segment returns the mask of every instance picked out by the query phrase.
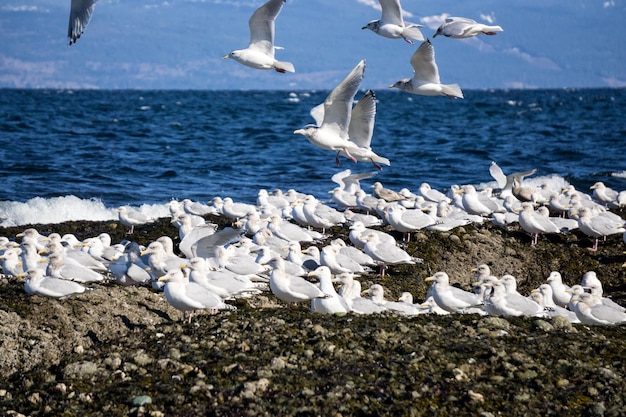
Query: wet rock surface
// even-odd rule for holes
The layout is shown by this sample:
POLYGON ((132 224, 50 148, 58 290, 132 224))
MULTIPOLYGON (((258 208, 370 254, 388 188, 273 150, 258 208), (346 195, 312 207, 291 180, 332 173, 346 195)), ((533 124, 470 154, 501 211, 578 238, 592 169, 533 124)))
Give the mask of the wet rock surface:
MULTIPOLYGON (((121 287, 112 283, 90 285, 92 291, 61 301, 24 294, 23 280, 15 277, 0 278, 0 373, 5 376, 0 384, 0 415, 144 415, 148 416, 221 415, 441 415, 623 415, 626 404, 625 326, 594 327, 572 324, 558 318, 507 318, 464 315, 402 317, 394 314, 327 316, 310 313, 306 304, 289 309, 269 293, 235 301, 238 311, 196 315, 190 325, 181 321, 182 314, 168 305, 163 294, 146 287, 121 287)), ((414 235, 405 247, 409 253, 423 259, 423 264, 390 266, 384 278, 374 274, 360 277, 364 289, 375 283, 383 285, 387 299, 397 298, 402 291, 410 291, 421 302, 428 287, 423 279, 442 269, 450 275, 451 283, 467 289, 475 276, 470 269, 481 263, 487 263, 495 275, 512 274, 518 278, 518 289, 525 294, 545 281, 551 270, 559 270, 567 284, 578 283, 584 272, 594 269, 603 283, 605 293, 621 304, 626 304, 626 258, 622 236, 609 237, 595 254, 585 249, 593 243, 581 233, 541 237, 537 246, 531 246, 529 236, 515 228, 505 231, 488 224, 459 228, 447 233, 425 231, 414 235)), ((115 243, 129 237, 116 222, 71 222, 57 225, 34 225, 42 233, 73 233, 80 239, 108 231, 115 243)), ((166 219, 136 228, 131 238, 143 245, 165 234, 178 241, 177 230, 166 219)), ((0 229, 0 235, 12 237, 27 227, 0 229)), ((347 241, 347 228, 335 228, 328 232, 347 241)))

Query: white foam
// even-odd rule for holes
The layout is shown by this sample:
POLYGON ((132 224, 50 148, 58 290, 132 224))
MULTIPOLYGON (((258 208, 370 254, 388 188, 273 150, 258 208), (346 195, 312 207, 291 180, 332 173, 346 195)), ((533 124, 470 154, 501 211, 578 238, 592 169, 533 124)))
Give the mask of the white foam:
POLYGON ((616 172, 612 173, 611 176, 619 178, 626 178, 626 170, 618 172, 616 172))
MULTIPOLYGON (((102 221, 117 220, 118 216, 114 209, 106 207, 100 199, 82 199, 72 195, 48 198, 35 197, 25 202, 5 201, 0 201, 0 227, 11 227, 32 224, 55 224, 67 221, 77 221, 81 220, 92 221, 102 221)), ((168 204, 154 205, 144 204, 136 209, 155 219, 169 216, 168 204)))

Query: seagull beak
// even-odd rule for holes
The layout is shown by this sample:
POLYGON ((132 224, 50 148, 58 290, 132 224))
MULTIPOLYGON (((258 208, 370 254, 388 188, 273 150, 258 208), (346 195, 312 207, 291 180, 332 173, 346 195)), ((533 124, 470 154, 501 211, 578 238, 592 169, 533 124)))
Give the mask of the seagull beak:
POLYGON ((432 276, 428 276, 430 277, 425 278, 425 281, 428 282, 435 281, 435 278, 432 276))
POLYGON ((225 54, 222 58, 222 59, 226 59, 230 57, 229 56, 228 53, 226 56, 225 54))
POLYGON ((162 276, 158 278, 158 282, 167 282, 167 276, 165 275, 163 276, 162 276))
POLYGON ((294 134, 304 134, 304 130, 302 129, 298 129, 294 131, 294 134))

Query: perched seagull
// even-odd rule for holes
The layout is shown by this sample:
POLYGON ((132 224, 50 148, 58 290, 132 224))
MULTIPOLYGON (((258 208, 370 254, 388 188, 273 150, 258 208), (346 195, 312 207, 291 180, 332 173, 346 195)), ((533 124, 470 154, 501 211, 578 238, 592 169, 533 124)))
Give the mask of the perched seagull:
MULTIPOLYGON (((379 170, 383 170, 379 164, 390 165, 390 161, 386 158, 378 155, 371 149, 371 141, 374 130, 376 107, 376 99, 373 90, 368 90, 352 109, 348 129, 348 139, 358 147, 350 151, 351 155, 358 161, 365 161, 370 162, 379 170)), ((318 126, 323 122, 325 102, 310 110, 318 126)), ((336 155, 342 154, 347 157, 346 151, 338 151, 336 155)))
POLYGON ((525 231, 531 234, 531 245, 537 244, 539 234, 552 233, 560 233, 559 227, 554 224, 549 218, 535 212, 532 203, 528 202, 524 202, 522 205, 523 209, 519 214, 519 224, 525 231))
POLYGON ((332 91, 323 103, 323 116, 320 124, 318 120, 319 116, 313 108, 313 116, 317 122, 317 126, 309 125, 302 129, 295 130, 293 134, 302 134, 314 145, 323 149, 337 151, 336 163, 339 167, 339 158, 337 154, 341 153, 356 163, 358 159, 350 153, 353 151, 359 155, 359 146, 350 140, 349 131, 349 125, 351 118, 353 101, 364 75, 365 65, 365 60, 361 60, 353 69, 332 91))
POLYGON ((320 283, 320 290, 329 296, 328 297, 322 298, 315 298, 311 299, 311 310, 315 312, 329 314, 344 314, 350 312, 351 308, 344 298, 336 292, 332 282, 331 270, 325 266, 321 266, 316 269, 308 273, 308 277, 314 277, 318 279, 320 283))
POLYGON ((68 30, 69 45, 71 45, 79 39, 89 22, 96 4, 97 0, 71 0, 71 7, 69 19, 68 30))
POLYGON ((369 29, 381 36, 394 39, 403 38, 409 45, 414 43, 410 38, 422 41, 424 38, 419 28, 423 26, 414 23, 404 22, 402 15, 402 9, 399 0, 379 0, 382 11, 381 19, 371 21, 361 29, 369 29))
POLYGON ((591 210, 586 207, 581 207, 578 211, 579 218, 578 216, 579 229, 586 235, 595 239, 593 247, 587 249, 595 252, 598 248, 598 239, 614 234, 622 233, 626 232, 626 221, 616 221, 611 217, 601 214, 594 214, 591 210))
POLYGON ((118 211, 119 219, 120 223, 130 228, 127 234, 132 234, 134 231, 134 226, 149 223, 155 221, 139 211, 133 209, 126 206, 121 206, 114 211, 118 211))
POLYGON ((271 292, 279 299, 285 302, 289 305, 298 302, 309 301, 316 298, 327 298, 331 296, 326 294, 317 286, 299 276, 289 275, 284 268, 284 260, 279 257, 274 257, 270 263, 273 268, 270 273, 270 277, 269 284, 271 292))
POLYGON ((378 198, 390 202, 405 200, 408 198, 400 193, 388 188, 385 188, 381 183, 377 181, 370 187, 373 188, 373 195, 378 198))
POLYGON ((615 208, 619 207, 618 200, 618 192, 608 187, 602 182, 596 182, 589 188, 594 191, 592 192, 593 198, 603 204, 607 205, 608 207, 615 208))
POLYGON ((384 278, 386 266, 390 264, 415 264, 417 259, 418 263, 420 260, 413 257, 403 249, 395 245, 389 245, 388 243, 381 241, 379 235, 374 233, 368 233, 367 235, 358 237, 365 243, 363 250, 364 252, 381 265, 381 274, 384 278))
POLYGON ((425 278, 425 282, 433 282, 432 286, 429 292, 438 306, 450 313, 464 312, 472 308, 480 306, 483 303, 478 295, 450 285, 449 281, 449 277, 447 273, 440 271, 431 276, 425 278))
POLYGON ((470 38, 481 34, 490 35, 496 35, 496 32, 501 32, 504 30, 499 26, 491 26, 479 23, 469 18, 457 17, 446 18, 445 22, 439 27, 433 37, 440 35, 448 37, 461 39, 462 38, 470 38))
POLYGON ((573 294, 570 291, 570 287, 564 284, 562 278, 561 274, 557 271, 552 271, 547 279, 547 284, 551 286, 552 290, 552 298, 555 304, 561 307, 566 307, 569 303, 573 294))
POLYGON ((189 282, 181 269, 172 269, 166 274, 158 278, 158 282, 165 282, 164 289, 165 296, 168 303, 183 313, 183 321, 187 312, 191 312, 188 318, 188 323, 191 322, 193 311, 198 310, 208 310, 215 312, 218 310, 236 310, 236 307, 225 303, 220 297, 194 282, 189 282))
POLYGON ((573 296, 573 309, 581 323, 588 325, 609 325, 625 323, 626 321, 626 313, 617 310, 602 304, 597 304, 595 298, 592 294, 584 293, 573 296))
POLYGON ((255 11, 249 20, 250 36, 250 42, 247 48, 233 51, 223 57, 222 59, 231 58, 248 67, 259 69, 273 69, 280 73, 291 72, 296 72, 292 63, 277 61, 274 57, 274 42, 275 20, 287 0, 269 0, 255 11))
POLYGON ((26 272, 27 278, 24 287, 26 293, 33 295, 39 295, 53 298, 62 299, 75 294, 79 294, 85 292, 86 288, 78 283, 62 279, 44 275, 44 272, 40 269, 32 269, 26 272))
POLYGON ((434 47, 427 38, 419 47, 411 57, 410 62, 414 70, 413 78, 407 78, 400 80, 388 87, 393 88, 397 88, 408 93, 429 96, 445 96, 453 98, 463 98, 463 94, 458 84, 442 84, 440 80, 438 68, 435 59, 434 47))

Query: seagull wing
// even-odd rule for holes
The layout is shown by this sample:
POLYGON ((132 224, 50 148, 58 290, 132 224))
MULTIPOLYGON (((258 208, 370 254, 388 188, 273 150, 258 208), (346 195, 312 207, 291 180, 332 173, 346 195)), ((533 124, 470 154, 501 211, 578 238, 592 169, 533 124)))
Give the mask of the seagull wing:
POLYGON ((343 178, 343 181, 345 185, 344 190, 347 192, 354 194, 357 190, 361 189, 360 184, 360 180, 370 178, 376 175, 378 172, 365 172, 359 173, 349 175, 343 178))
POLYGON ((365 65, 365 60, 361 60, 355 67, 333 90, 326 99, 324 103, 324 119, 321 127, 330 127, 335 129, 347 139, 348 131, 348 125, 351 115, 353 101, 364 75, 365 65))
POLYGON ((507 180, 506 176, 503 172, 501 168, 497 165, 497 163, 492 161, 491 165, 490 166, 489 171, 491 175, 496 181, 499 188, 503 188, 506 186, 507 180))
POLYGON ((69 20, 68 31, 69 44, 71 45, 77 41, 82 34, 90 20, 97 0, 72 0, 69 20))
POLYGON ((397 25, 404 26, 404 24, 400 2, 399 0, 379 0, 382 10, 382 15, 381 19, 384 23, 397 25))
POLYGON ((269 0, 255 11, 249 20, 250 36, 249 48, 256 49, 261 51, 273 57, 274 55, 274 42, 275 20, 287 0, 269 0))
POLYGON ((311 109, 310 113, 311 115, 314 119, 317 126, 321 126, 323 122, 324 118, 324 103, 322 103, 318 105, 311 109))
POLYGON ((350 140, 360 147, 369 149, 374 128, 376 109, 376 99, 373 90, 368 90, 364 96, 357 103, 352 110, 352 112, 348 131, 350 140))
POLYGON ((412 56, 410 62, 414 70, 414 74, 413 78, 418 81, 425 81, 438 84, 440 83, 440 79, 437 64, 436 66, 434 48, 429 39, 423 42, 412 56))

